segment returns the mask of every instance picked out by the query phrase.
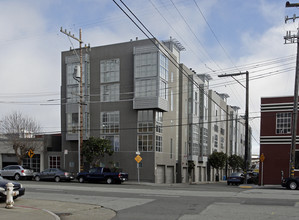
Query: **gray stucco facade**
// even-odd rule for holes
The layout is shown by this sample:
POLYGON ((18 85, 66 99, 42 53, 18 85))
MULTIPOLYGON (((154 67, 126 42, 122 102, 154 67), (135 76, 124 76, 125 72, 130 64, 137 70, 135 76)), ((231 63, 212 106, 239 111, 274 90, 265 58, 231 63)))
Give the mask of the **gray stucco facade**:
MULTIPOLYGON (((140 179, 143 181, 164 183, 177 181, 175 175, 178 146, 178 128, 177 124, 178 108, 178 94, 177 87, 178 81, 177 68, 166 57, 167 77, 163 76, 161 64, 163 60, 163 53, 172 53, 157 40, 155 46, 151 40, 141 40, 92 48, 84 58, 85 67, 83 71, 86 78, 83 84, 84 92, 88 97, 84 97, 84 128, 86 128, 84 139, 91 136, 111 139, 115 148, 115 153, 111 156, 105 156, 101 161, 101 166, 113 166, 120 167, 123 171, 128 172, 131 180, 137 180, 137 164, 134 159, 138 150, 142 159, 140 166, 140 179), (117 129, 107 129, 102 126, 112 126, 104 123, 105 117, 117 120, 114 125, 117 129), (108 72, 107 78, 100 75, 105 73, 106 64, 111 66, 107 68, 115 68, 117 73, 108 72), (139 121, 139 117, 146 114, 151 117, 144 121, 139 121), (143 86, 156 90, 154 91, 143 91, 143 86), (162 116, 163 120, 156 121, 158 116, 162 116), (152 63, 146 61, 148 55, 152 63), (105 88, 108 95, 104 97, 105 88), (141 129, 142 125, 148 128, 141 129), (148 70, 142 67, 147 66, 148 70), (137 68, 141 69, 138 73, 137 68), (114 74, 113 78, 109 75, 114 74)), ((68 152, 65 158, 66 169, 78 171, 78 136, 76 124, 76 115, 73 118, 75 122, 73 132, 70 132, 69 114, 78 114, 78 100, 69 101, 68 87, 77 87, 75 80, 69 84, 68 65, 78 65, 78 59, 69 59, 74 56, 73 52, 62 52, 62 84, 61 91, 62 105, 61 109, 62 129, 62 149, 68 152)), ((71 93, 74 96, 79 95, 71 93)))
MULTIPOLYGON (((92 136, 104 138, 110 140, 115 152, 112 156, 106 156, 102 158, 99 165, 110 167, 120 167, 123 171, 128 172, 130 180, 137 181, 137 163, 134 159, 139 152, 142 159, 139 165, 140 180, 145 182, 164 183, 186 182, 190 181, 197 182, 213 180, 213 171, 208 164, 208 156, 214 151, 221 151, 230 155, 241 146, 237 142, 238 137, 232 137, 240 134, 232 129, 242 130, 244 127, 236 127, 231 125, 227 113, 229 108, 232 114, 238 115, 234 110, 227 105, 225 94, 219 94, 209 89, 210 76, 206 74, 200 75, 180 62, 180 52, 183 48, 178 42, 172 39, 162 43, 154 39, 148 39, 125 42, 117 44, 94 47, 87 51, 83 50, 83 97, 83 133, 84 140, 92 136), (194 168, 188 173, 188 166, 194 163, 194 168), (234 141, 238 146, 233 147, 234 141)), ((69 51, 62 52, 61 113, 63 163, 67 169, 76 173, 79 169, 78 145, 79 117, 79 85, 77 77, 79 65, 78 49, 76 53, 69 51)), ((221 175, 225 174, 224 170, 221 175)))

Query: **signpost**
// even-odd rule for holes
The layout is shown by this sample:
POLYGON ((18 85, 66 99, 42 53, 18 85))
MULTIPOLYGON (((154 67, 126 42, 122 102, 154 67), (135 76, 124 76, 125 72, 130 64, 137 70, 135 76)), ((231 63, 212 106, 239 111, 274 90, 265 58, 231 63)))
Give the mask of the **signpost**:
POLYGON ((139 151, 135 153, 138 155, 135 157, 135 161, 137 162, 137 169, 138 183, 140 183, 139 172, 139 164, 142 160, 142 156, 141 158, 140 153, 139 151))

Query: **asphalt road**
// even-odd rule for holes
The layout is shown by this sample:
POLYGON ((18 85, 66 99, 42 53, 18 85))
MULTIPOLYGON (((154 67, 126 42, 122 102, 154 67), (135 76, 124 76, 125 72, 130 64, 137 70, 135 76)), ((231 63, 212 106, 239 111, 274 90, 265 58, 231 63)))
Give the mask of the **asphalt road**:
POLYGON ((167 220, 180 219, 178 220, 201 219, 287 219, 299 219, 299 190, 293 191, 286 190, 278 187, 243 189, 237 186, 227 186, 225 182, 193 185, 183 184, 171 184, 173 185, 127 183, 120 185, 94 184, 86 183, 81 184, 76 182, 67 183, 45 182, 23 181, 22 182, 26 189, 26 198, 62 201, 100 205, 114 210, 118 213, 114 219, 127 220, 140 219, 145 220, 160 219, 167 220))

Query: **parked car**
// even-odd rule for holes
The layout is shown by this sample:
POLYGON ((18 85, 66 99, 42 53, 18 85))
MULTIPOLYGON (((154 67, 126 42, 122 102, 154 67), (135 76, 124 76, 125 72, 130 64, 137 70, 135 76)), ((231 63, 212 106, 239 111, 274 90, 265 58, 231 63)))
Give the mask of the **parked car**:
POLYGON ((299 177, 293 177, 295 178, 289 177, 285 178, 283 178, 281 183, 282 187, 286 187, 287 189, 294 190, 298 188, 299 186, 299 177))
POLYGON ((243 173, 241 172, 234 172, 236 173, 232 173, 227 179, 227 185, 233 184, 232 185, 236 184, 234 185, 239 185, 244 183, 245 177, 243 173))
POLYGON ((12 178, 16 180, 25 179, 32 179, 34 171, 28 167, 19 165, 9 165, 5 167, 0 171, 0 176, 8 178, 12 178))
POLYGON ((255 184, 257 185, 259 181, 259 173, 257 172, 248 172, 247 183, 250 184, 255 184))
POLYGON ((34 174, 34 178, 36 181, 45 180, 58 182, 63 181, 70 181, 75 179, 75 175, 72 173, 62 169, 56 168, 52 168, 48 169, 45 169, 44 171, 37 173, 34 174))
POLYGON ((96 182, 106 182, 107 184, 116 183, 121 183, 128 180, 128 173, 120 172, 111 172, 110 168, 96 167, 95 168, 91 168, 88 172, 81 172, 77 174, 77 178, 80 183, 87 182, 85 181, 96 182))
POLYGON ((3 193, 6 191, 6 184, 10 182, 14 184, 14 191, 18 191, 19 193, 18 195, 13 198, 15 198, 19 197, 25 194, 25 187, 24 189, 21 183, 20 185, 20 183, 5 179, 4 178, 0 176, 0 199, 5 199, 6 197, 7 196, 3 193))

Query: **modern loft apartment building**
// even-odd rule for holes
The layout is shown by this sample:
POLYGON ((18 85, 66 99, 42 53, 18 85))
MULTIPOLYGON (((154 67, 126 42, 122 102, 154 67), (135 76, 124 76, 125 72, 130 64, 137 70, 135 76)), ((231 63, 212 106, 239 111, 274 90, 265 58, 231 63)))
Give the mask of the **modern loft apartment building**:
MULTIPOLYGON (((113 166, 121 168, 128 173, 131 180, 137 180, 137 164, 135 160, 136 152, 140 153, 142 160, 139 165, 140 181, 163 183, 188 182, 188 167, 191 161, 195 164, 191 174, 192 181, 206 181, 208 172, 207 159, 209 154, 214 150, 221 150, 221 146, 226 149, 227 139, 219 127, 219 148, 213 148, 209 125, 210 116, 208 90, 210 75, 198 75, 193 71, 180 62, 180 51, 184 49, 176 40, 172 39, 162 42, 155 39, 148 39, 103 46, 94 47, 89 51, 83 53, 83 75, 82 79, 83 97, 83 139, 85 140, 91 136, 104 138, 110 140, 115 152, 112 156, 105 156, 101 161, 101 166, 113 166)), ((61 116, 62 134, 62 147, 66 169, 73 171, 78 171, 78 139, 79 103, 80 99, 78 79, 76 77, 80 67, 78 52, 70 51, 62 52, 61 116)), ((224 122, 221 128, 226 126, 224 122)))
MULTIPOLYGON (((178 119, 179 109, 178 104, 179 90, 179 80, 178 67, 180 46, 172 41, 166 42, 169 48, 157 40, 139 40, 119 44, 95 47, 83 55, 83 89, 84 105, 83 110, 84 140, 91 136, 106 138, 110 140, 115 152, 111 157, 105 157, 101 162, 104 167, 113 165, 121 168, 130 174, 130 179, 137 179, 137 167, 135 159, 136 152, 140 152, 142 159, 140 163, 140 179, 144 181, 157 182, 176 182, 176 163, 178 155, 178 119)), ((61 90, 62 100, 61 116, 62 120, 62 147, 69 153, 65 156, 67 168, 74 170, 78 169, 78 134, 79 88, 78 83, 74 77, 74 72, 79 69, 79 60, 77 55, 71 51, 62 53, 62 86, 61 90)))

